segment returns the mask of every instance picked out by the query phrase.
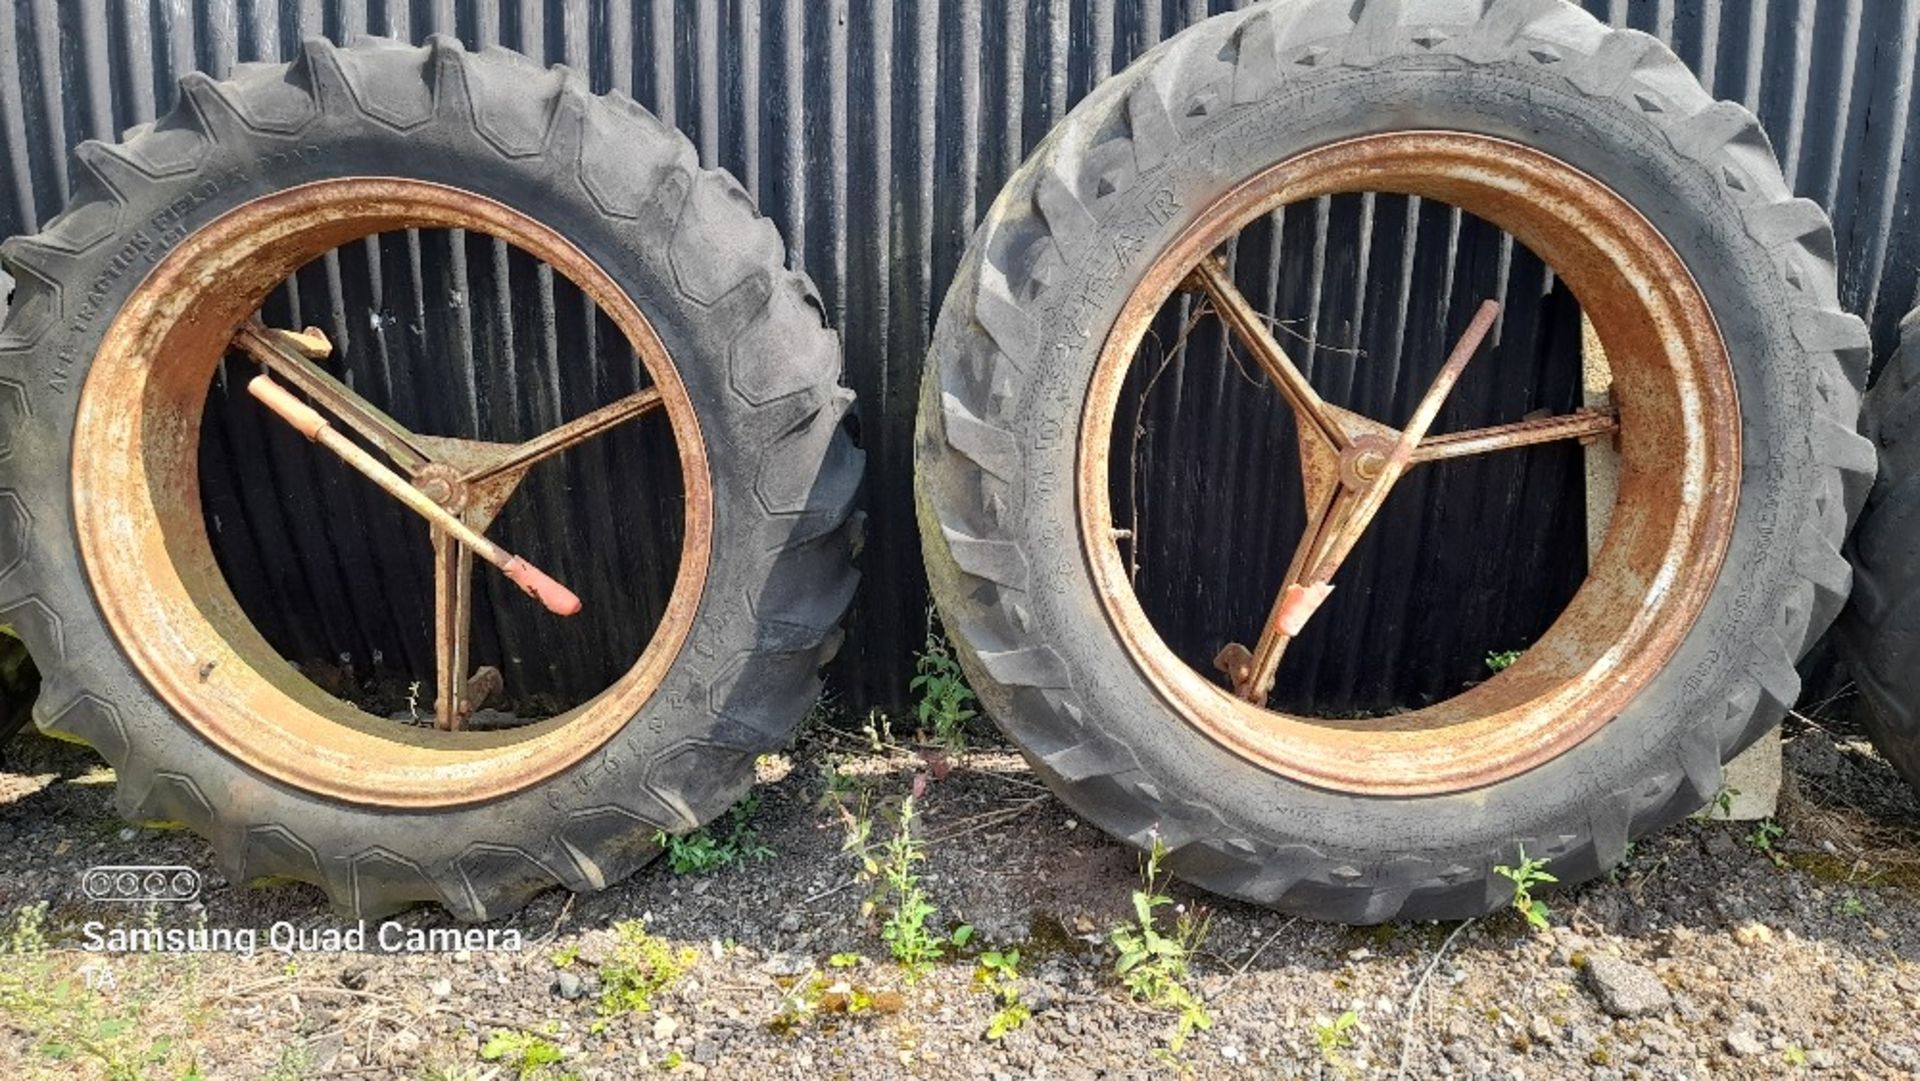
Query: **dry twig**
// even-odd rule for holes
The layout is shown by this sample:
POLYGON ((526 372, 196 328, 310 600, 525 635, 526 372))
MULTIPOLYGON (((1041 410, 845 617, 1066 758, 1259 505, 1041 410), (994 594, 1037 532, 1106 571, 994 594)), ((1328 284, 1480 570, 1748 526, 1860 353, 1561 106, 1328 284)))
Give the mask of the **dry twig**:
POLYGON ((1429 978, 1459 935, 1477 920, 1469 919, 1460 924, 1450 933, 1422 972, 1411 990, 1404 1010, 1399 1040, 1401 1048, 1397 1077, 1403 1081, 1407 1075, 1411 1047, 1410 1038, 1420 996, 1429 978))
POLYGON ((1292 917, 1278 928, 1251 953, 1237 968, 1233 974, 1214 997, 1216 1002, 1224 1001, 1228 992, 1233 986, 1248 970, 1253 963, 1286 931, 1298 923, 1298 917, 1292 917))

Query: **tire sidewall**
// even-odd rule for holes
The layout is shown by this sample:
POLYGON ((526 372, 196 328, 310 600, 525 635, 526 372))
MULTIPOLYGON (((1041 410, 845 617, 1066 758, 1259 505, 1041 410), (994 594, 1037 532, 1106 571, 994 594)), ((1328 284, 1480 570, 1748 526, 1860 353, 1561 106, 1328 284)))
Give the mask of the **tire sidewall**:
MULTIPOLYGON (((1451 58, 1402 58, 1366 69, 1292 78, 1265 100, 1187 129, 1177 154, 1095 208, 1094 236, 1127 241, 1086 244, 1069 256, 1055 287, 1029 310, 1037 363, 1003 423, 1026 453, 1015 507, 1006 517, 1029 564, 1032 636, 1059 653, 1084 713, 1137 755, 1146 781, 1161 793, 1198 794, 1219 819, 1219 836, 1249 839, 1267 850, 1309 842, 1330 860, 1368 861, 1390 851, 1469 860, 1522 839, 1529 853, 1552 857, 1577 846, 1590 802, 1676 769, 1680 735, 1693 725, 1720 723, 1745 645, 1774 628, 1791 548, 1769 541, 1794 534, 1813 485, 1807 360, 1787 320, 1795 306, 1774 266, 1775 257, 1752 237, 1718 177, 1616 101, 1581 94, 1564 80, 1510 64, 1475 66, 1451 58), (1733 357, 1742 416, 1743 476, 1734 534, 1710 600, 1673 660, 1618 717, 1574 749, 1522 775, 1470 792, 1418 798, 1379 799, 1321 790, 1254 767, 1190 728, 1143 677, 1114 633, 1095 592, 1080 540, 1074 484, 1080 410, 1107 330, 1150 262, 1206 204, 1271 163, 1347 137, 1422 128, 1474 132, 1535 146, 1603 181, 1647 216, 1695 272, 1733 357)), ((1028 717, 970 656, 974 681, 1002 699, 987 704, 1021 742, 1028 717)), ((943 358, 965 355, 959 334, 940 334, 943 358)), ((1174 103, 1199 87, 1176 83, 1165 94, 1174 103)))
MULTIPOLYGON (((151 782, 182 786, 205 814, 188 824, 211 837, 230 873, 251 876, 245 834, 260 826, 294 835, 342 907, 366 911, 438 892, 461 916, 486 916, 491 888, 454 864, 479 847, 536 865, 523 876, 588 888, 619 878, 652 854, 654 830, 689 831, 735 800, 752 781, 751 763, 799 719, 755 715, 769 701, 810 700, 817 686, 815 649, 765 664, 783 635, 769 632, 754 604, 783 573, 781 550, 800 534, 836 527, 771 509, 790 493, 766 491, 761 467, 774 447, 838 397, 837 343, 820 322, 778 330, 796 349, 825 334, 835 361, 824 383, 754 404, 734 386, 732 361, 745 321, 760 315, 782 266, 767 268, 754 296, 694 297, 686 286, 688 250, 714 252, 708 277, 729 272, 742 243, 683 220, 691 187, 707 180, 684 137, 646 116, 650 139, 634 140, 632 102, 562 96, 560 108, 599 110, 583 120, 555 115, 532 153, 507 154, 473 121, 472 83, 483 76, 545 81, 553 76, 517 56, 464 57, 467 76, 427 122, 402 130, 328 97, 294 133, 266 130, 219 108, 220 93, 188 96, 212 133, 191 166, 130 183, 126 169, 95 173, 118 207, 110 228, 58 275, 58 319, 35 337, 0 484, 16 493, 30 522, 22 558, 6 572, 31 583, 31 594, 11 606, 36 653, 53 659, 39 717, 50 728, 74 705, 106 713, 121 737, 98 747, 122 773, 120 808, 137 816, 145 792, 128 790, 128 771, 138 764, 142 789, 151 782), (551 227, 600 265, 648 316, 685 384, 701 429, 714 492, 709 570, 688 639, 642 710, 596 751, 553 777, 492 802, 418 811, 396 811, 341 803, 279 782, 229 756, 175 716, 127 661, 94 602, 79 552, 68 480, 75 419, 87 360, 146 273, 188 236, 234 206, 306 183, 367 175, 437 182, 498 201, 551 227), (611 212, 580 179, 579 144, 615 133, 633 168, 621 213, 611 212), (369 852, 441 886, 400 897, 363 894, 357 869, 338 866, 369 852)), ((431 50, 369 44, 411 56, 432 80, 431 50)), ((741 194, 740 228, 766 227, 741 194)))

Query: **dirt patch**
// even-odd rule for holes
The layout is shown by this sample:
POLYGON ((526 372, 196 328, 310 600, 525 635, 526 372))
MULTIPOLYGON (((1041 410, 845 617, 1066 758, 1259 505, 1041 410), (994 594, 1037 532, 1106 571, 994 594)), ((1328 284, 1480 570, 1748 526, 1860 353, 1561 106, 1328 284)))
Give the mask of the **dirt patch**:
POLYGON ((11 1076, 198 1075, 207 1077, 622 1078, 659 1069, 690 1076, 1374 1076, 1411 1076, 1720 1077, 1822 1071, 1872 1077, 1920 1072, 1920 805, 1858 735, 1790 721, 1789 786, 1776 835, 1749 824, 1690 823, 1642 840, 1614 879, 1547 895, 1552 930, 1535 934, 1512 912, 1468 924, 1318 925, 1172 888, 1173 904, 1212 916, 1189 981, 1213 1023, 1173 1052, 1176 1014, 1131 1000, 1117 976, 1109 929, 1130 918, 1140 861, 1052 800, 1014 752, 993 744, 935 769, 919 754, 817 727, 790 753, 765 759, 753 840, 773 852, 702 874, 674 874, 663 860, 601 895, 548 894, 474 938, 438 910, 413 910, 347 953, 326 950, 352 928, 308 886, 245 890, 218 879, 205 844, 188 833, 127 827, 112 812, 110 774, 83 749, 29 737, 11 744, 0 780, 1 911, 17 951, 0 956, 0 1058, 11 1076), (865 798, 880 841, 887 808, 914 787, 928 857, 917 867, 944 955, 914 979, 891 960, 854 859, 842 851, 847 817, 865 798), (86 900, 81 872, 99 864, 183 864, 207 875, 201 902, 151 909, 86 900), (251 956, 235 945, 199 953, 91 952, 89 935, 137 929, 256 931, 251 956), (986 950, 1021 952, 1010 986, 1030 1016, 997 1040, 986 1034, 1007 1001, 980 972, 986 950), (47 903, 37 930, 18 913, 47 903), (949 937, 961 922, 974 929, 962 946, 949 937))

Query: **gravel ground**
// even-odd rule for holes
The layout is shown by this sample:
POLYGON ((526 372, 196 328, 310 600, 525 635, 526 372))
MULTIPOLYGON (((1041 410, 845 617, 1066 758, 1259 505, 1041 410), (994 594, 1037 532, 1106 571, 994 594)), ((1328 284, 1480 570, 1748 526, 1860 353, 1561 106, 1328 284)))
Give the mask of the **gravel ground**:
MULTIPOLYGON (((1212 916, 1188 980, 1213 1022, 1174 1051, 1175 1014, 1127 997, 1106 931, 1129 917, 1139 861, 1048 797, 1016 754, 992 744, 956 758, 869 746, 863 736, 817 727, 790 753, 763 761, 760 805, 748 822, 769 853, 702 874, 675 874, 663 860, 599 896, 545 895, 470 941, 427 952, 323 951, 325 932, 350 928, 307 886, 240 889, 218 878, 204 843, 184 832, 127 827, 112 814, 110 774, 83 750, 28 737, 10 744, 0 782, 0 839, 11 857, 0 884, 13 950, 0 955, 0 1063, 5 1076, 405 1077, 630 1077, 663 1069, 694 1077, 1085 1077, 1110 1075, 1707 1078, 1809 1073, 1838 1077, 1920 1076, 1920 805, 1860 737, 1790 720, 1787 783, 1777 837, 1750 824, 1690 823, 1641 841, 1614 880, 1545 895, 1551 928, 1536 932, 1513 911, 1463 924, 1323 926, 1173 888, 1175 902, 1212 916), (970 924, 973 937, 915 980, 891 960, 843 842, 848 814, 865 798, 882 808, 916 786, 927 859, 919 869, 937 930, 970 924), (79 872, 98 864, 188 864, 209 876, 200 904, 141 909, 85 901, 79 872), (255 953, 95 953, 84 948, 89 920, 101 928, 256 928, 255 953), (985 1035, 997 1003, 976 971, 983 949, 1019 949, 1017 992, 1032 1017, 997 1041, 985 1035), (634 990, 636 940, 683 971, 639 1010, 604 1004, 608 990, 634 990), (315 949, 271 949, 269 928, 283 921, 315 949), (17 913, 44 900, 41 950, 17 913)), ((460 930, 435 909, 396 917, 407 931, 460 930)), ((890 829, 876 812, 874 840, 890 829)))

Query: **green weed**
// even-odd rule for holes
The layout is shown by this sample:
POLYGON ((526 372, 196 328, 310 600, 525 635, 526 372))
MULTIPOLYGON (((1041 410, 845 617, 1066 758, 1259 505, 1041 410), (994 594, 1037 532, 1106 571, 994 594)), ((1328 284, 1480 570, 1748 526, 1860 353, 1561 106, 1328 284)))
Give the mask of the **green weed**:
POLYGON ((1522 845, 1519 850, 1520 866, 1496 865, 1492 870, 1514 883, 1512 907, 1523 915, 1528 923, 1537 930, 1546 930, 1550 925, 1548 907, 1544 902, 1534 897, 1532 891, 1536 886, 1558 883, 1557 877, 1545 870, 1549 860, 1528 858, 1522 845))
POLYGON ((1353 1031, 1359 1024, 1358 1014, 1349 1009, 1330 1021, 1324 1018, 1317 1019, 1314 1028, 1315 1042, 1323 1061, 1344 1075, 1351 1071, 1342 1052, 1353 1047, 1353 1031))
POLYGON ((642 921, 635 919, 614 924, 618 940, 611 954, 598 968, 602 987, 599 1011, 604 1019, 635 1013, 650 1013, 655 998, 685 975, 697 963, 698 953, 691 947, 673 948, 670 943, 647 932, 642 921))
POLYGON ((1778 867, 1786 867, 1786 861, 1776 847, 1776 843, 1785 833, 1785 828, 1773 819, 1766 819, 1757 822, 1754 829, 1745 839, 1748 845, 1766 857, 1778 867))
POLYGON ((560 1047, 542 1036, 518 1030, 495 1030, 481 1048, 479 1054, 483 1060, 502 1064, 515 1070, 520 1081, 529 1081, 546 1075, 550 1067, 561 1062, 565 1056, 560 1047))
POLYGON ((1629 841, 1624 849, 1620 862, 1608 871, 1608 881, 1617 884, 1629 875, 1634 870, 1634 862, 1640 851, 1639 842, 1635 841, 1629 841))
POLYGON ((945 949, 928 928, 927 921, 938 911, 926 898, 915 866, 925 858, 923 841, 912 831, 915 818, 914 799, 909 797, 901 803, 895 832, 885 845, 880 871, 891 899, 891 909, 881 928, 881 935, 895 959, 913 976, 918 976, 928 964, 942 957, 945 949))
POLYGON ((862 726, 862 733, 867 737, 871 751, 876 754, 886 754, 903 749, 896 739, 892 729, 890 717, 879 708, 874 708, 869 711, 867 719, 862 726))
POLYGON ((997 1009, 989 1021, 985 1036, 988 1040, 998 1041, 1025 1024, 1032 1017, 1030 1008, 1020 1000, 1018 983, 1020 954, 1016 948, 1004 951, 990 950, 981 953, 974 974, 975 984, 994 1000, 997 1009))
MULTIPOLYGON (((169 1003, 197 1001, 198 960, 182 963, 150 955, 110 967, 94 961, 74 972, 50 949, 44 927, 47 905, 43 902, 16 910, 12 926, 0 946, 0 1017, 27 1036, 34 1055, 48 1063, 66 1064, 62 1070, 98 1073, 115 1081, 200 1076, 190 1051, 176 1045, 165 1009, 169 1003)), ((194 1022, 199 1007, 191 1006, 182 1021, 194 1022)), ((149 910, 147 924, 157 927, 157 915, 149 910)))
POLYGON ((483 1072, 477 1067, 457 1062, 436 1061, 427 1063, 421 1070, 418 1081, 487 1081, 497 1075, 498 1070, 491 1068, 483 1072))
POLYGON ((922 650, 916 656, 914 677, 908 687, 918 695, 916 714, 921 730, 932 733, 933 740, 958 755, 967 750, 967 723, 978 715, 974 708, 977 698, 967 681, 950 644, 941 629, 936 611, 929 605, 926 620, 926 635, 922 650))
POLYGON ((1331 1021, 1321 1018, 1316 1022, 1315 1031, 1316 1044, 1324 1058, 1331 1058, 1336 1052, 1353 1047, 1352 1029, 1356 1028, 1359 1020, 1355 1011, 1347 1010, 1331 1021))
POLYGON ((1484 662, 1488 670, 1492 673, 1497 674, 1512 666, 1523 655, 1524 650, 1489 651, 1485 657, 1484 662))
POLYGON ((848 832, 842 849, 858 858, 862 878, 875 884, 875 890, 862 903, 863 916, 886 910, 880 933, 892 956, 913 980, 924 974, 927 967, 945 955, 944 943, 927 925, 938 909, 927 899, 917 867, 926 860, 923 842, 915 832, 916 810, 914 796, 903 798, 894 817, 894 828, 883 844, 871 842, 872 820, 864 803, 858 813, 842 812, 848 832))
POLYGON ((262 1078, 262 1081, 302 1081, 309 1076, 313 1069, 310 1051, 304 1043, 294 1043, 283 1048, 275 1063, 262 1078))
POLYGON ((1131 892, 1134 920, 1111 929, 1109 939, 1120 952, 1115 971, 1133 999, 1176 1014, 1176 1026, 1167 1048, 1177 1056, 1193 1033, 1211 1028, 1212 1018, 1201 1000, 1188 987, 1190 959, 1203 943, 1210 925, 1210 915, 1204 909, 1189 911, 1164 892, 1167 879, 1161 868, 1167 850, 1157 834, 1142 867, 1142 887, 1131 892), (1162 931, 1159 910, 1172 906, 1175 915, 1170 930, 1162 931))
POLYGON ((742 863, 770 859, 776 855, 775 851, 759 841, 757 832, 751 821, 762 803, 758 793, 748 793, 728 812, 724 836, 711 827, 704 827, 686 835, 674 835, 657 830, 653 840, 664 848, 671 871, 676 874, 701 874, 742 863))
POLYGON ((1723 783, 1712 799, 1710 805, 1721 819, 1730 819, 1732 815, 1733 801, 1741 794, 1740 790, 1730 785, 1723 783))

